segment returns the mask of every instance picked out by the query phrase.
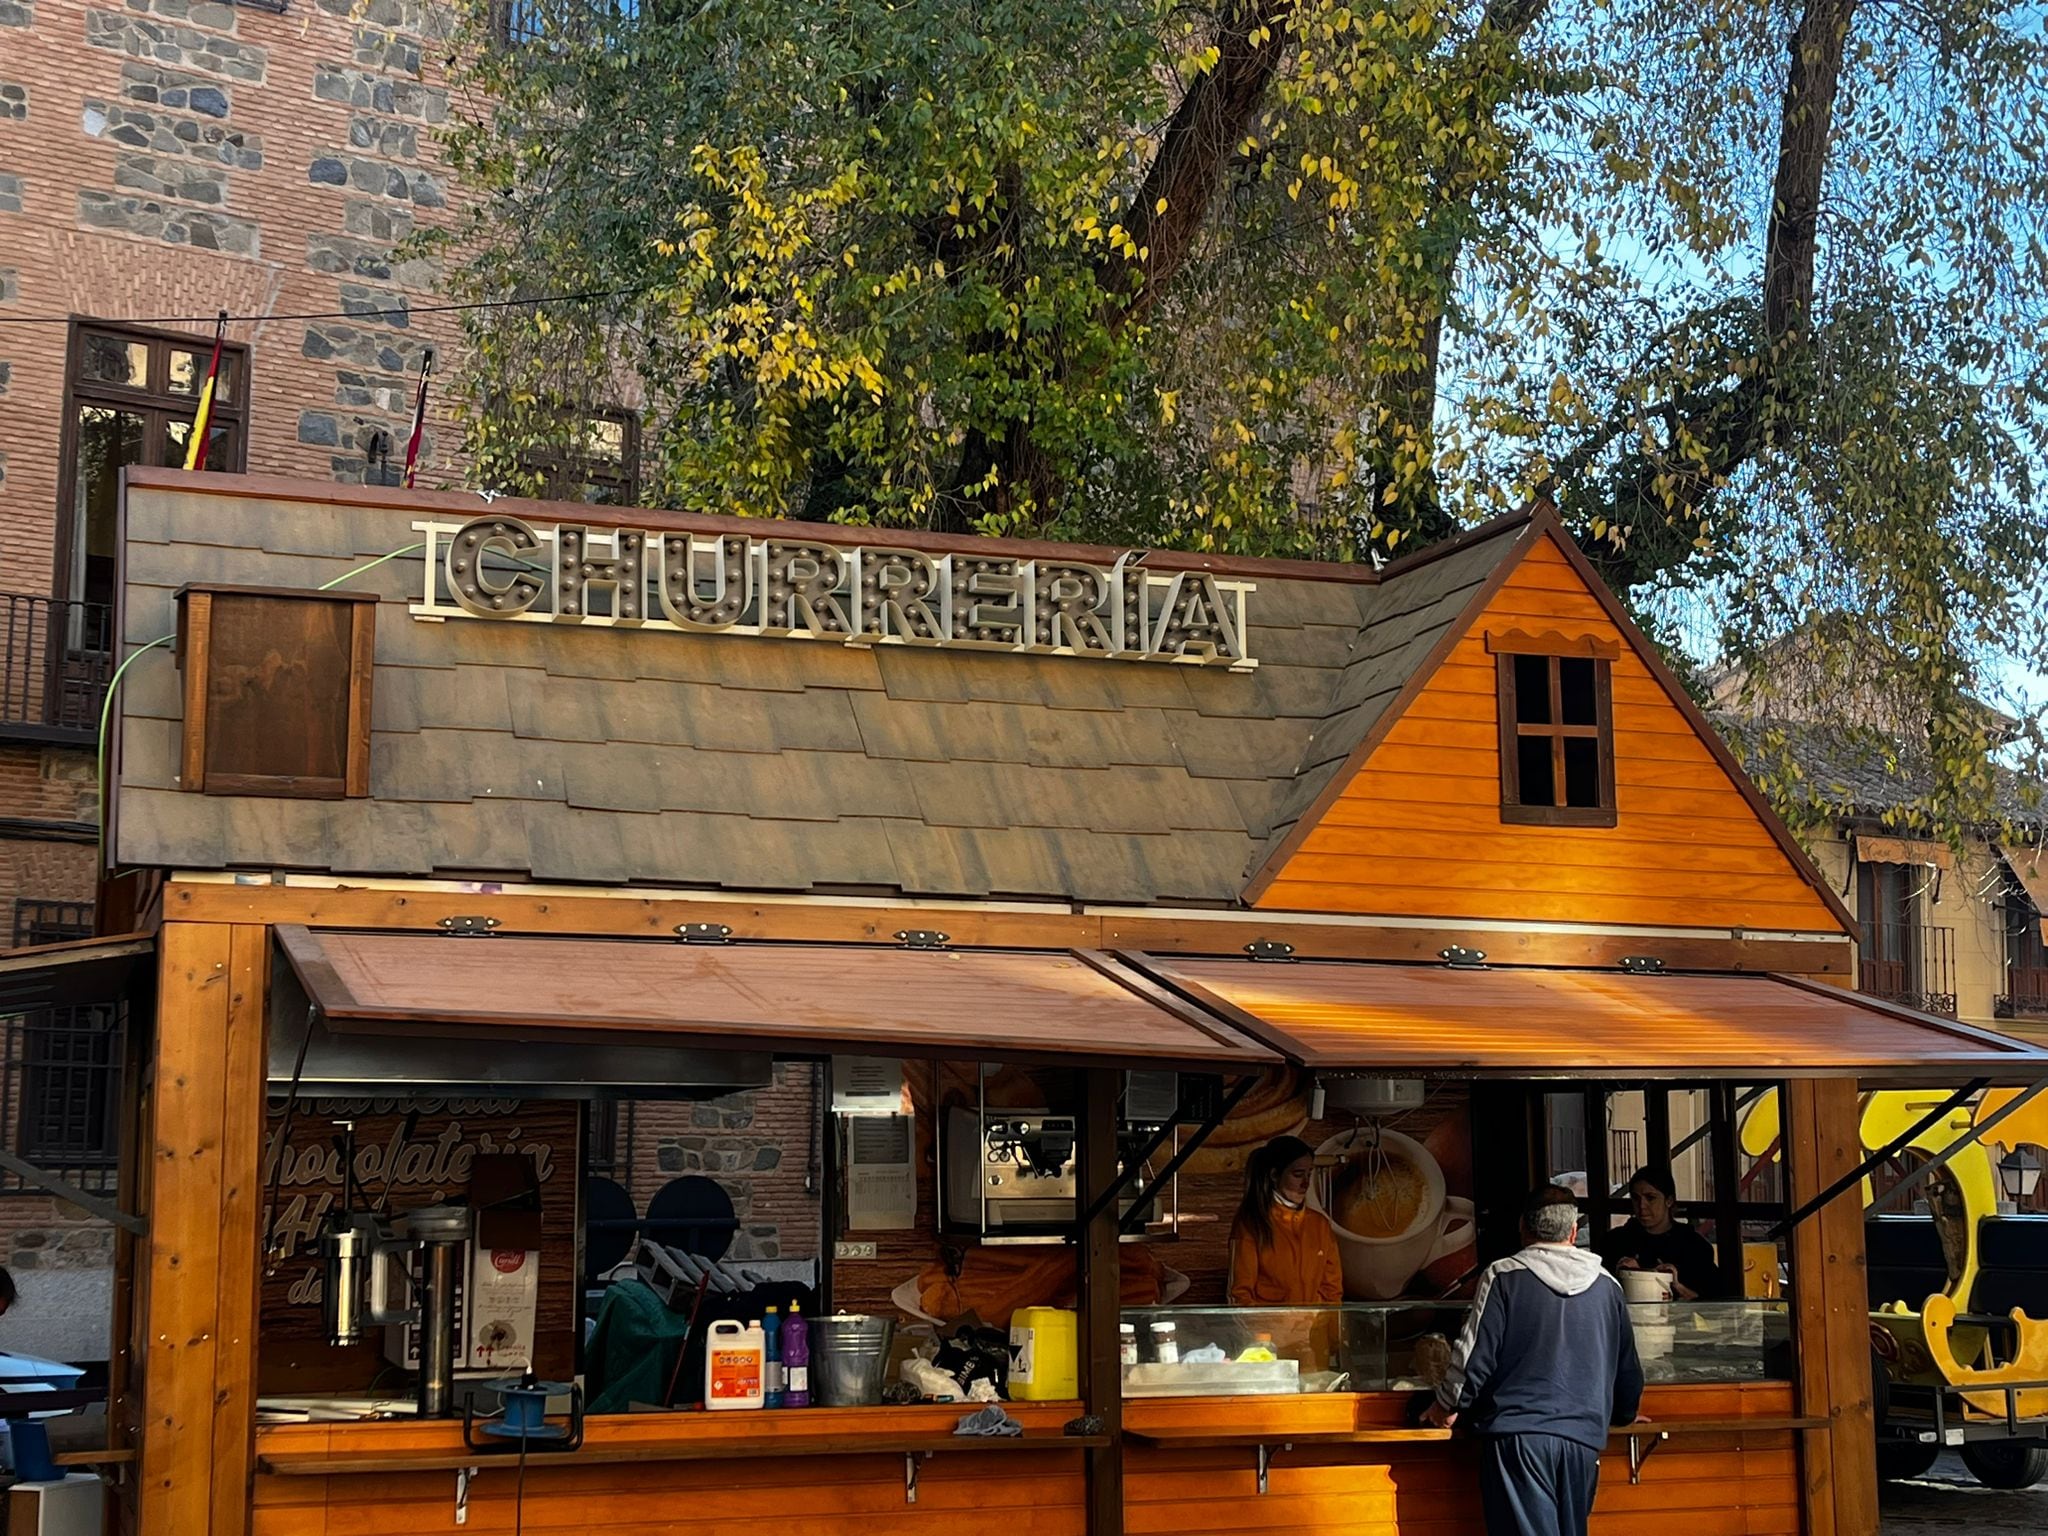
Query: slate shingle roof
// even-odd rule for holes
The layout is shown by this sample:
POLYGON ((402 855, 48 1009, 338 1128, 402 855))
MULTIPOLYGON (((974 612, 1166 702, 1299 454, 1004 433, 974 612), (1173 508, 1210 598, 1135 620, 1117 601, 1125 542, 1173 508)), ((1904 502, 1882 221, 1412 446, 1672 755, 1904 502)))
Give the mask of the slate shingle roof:
MULTIPOLYGON (((963 896, 1051 897, 1098 903, 1235 903, 1249 871, 1310 803, 1516 541, 1516 520, 1379 582, 1348 566, 1259 575, 1251 603, 1251 673, 1162 665, 527 624, 414 621, 405 606, 420 590, 419 556, 392 561, 349 585, 379 592, 370 800, 341 802, 205 797, 177 789, 180 693, 168 655, 138 661, 123 688, 114 855, 125 866, 331 870, 345 874, 963 896)), ((124 637, 134 647, 173 629, 173 591, 190 581, 312 588, 413 540, 413 511, 397 505, 321 505, 207 493, 131 487, 126 542, 124 637)))

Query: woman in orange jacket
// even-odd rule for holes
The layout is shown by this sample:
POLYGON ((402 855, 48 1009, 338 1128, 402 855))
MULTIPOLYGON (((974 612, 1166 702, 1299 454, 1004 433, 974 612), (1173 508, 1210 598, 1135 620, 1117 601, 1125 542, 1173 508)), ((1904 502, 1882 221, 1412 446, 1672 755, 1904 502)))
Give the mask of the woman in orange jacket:
POLYGON ((1281 1136, 1254 1151, 1247 1168, 1247 1189, 1232 1227, 1229 1301, 1238 1306, 1308 1306, 1337 1304, 1343 1300, 1343 1280, 1336 1238, 1327 1217, 1306 1207, 1314 1161, 1310 1146, 1294 1136, 1281 1136))

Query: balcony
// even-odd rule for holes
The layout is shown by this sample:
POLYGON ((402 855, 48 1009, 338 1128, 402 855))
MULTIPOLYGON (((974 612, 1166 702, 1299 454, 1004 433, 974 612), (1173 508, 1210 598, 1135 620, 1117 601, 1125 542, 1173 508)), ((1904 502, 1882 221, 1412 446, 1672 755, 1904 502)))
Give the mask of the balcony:
POLYGON ((1994 1016, 2001 1019, 2048 1019, 2048 967, 2012 965, 2008 967, 2006 991, 1994 998, 1994 1016))
POLYGON ((0 593, 0 741, 92 746, 97 742, 101 712, 113 668, 110 605, 26 594, 0 593))
POLYGON ((1864 923, 1861 936, 1860 988, 1865 994, 1931 1013, 1955 1017, 1958 1007, 1954 981, 1954 929, 1921 924, 1864 923))

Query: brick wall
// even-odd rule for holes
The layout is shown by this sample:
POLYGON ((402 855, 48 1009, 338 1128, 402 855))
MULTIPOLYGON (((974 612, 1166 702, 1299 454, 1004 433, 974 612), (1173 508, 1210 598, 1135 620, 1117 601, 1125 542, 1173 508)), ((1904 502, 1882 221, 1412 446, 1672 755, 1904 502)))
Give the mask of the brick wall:
MULTIPOLYGON (((437 275, 431 264, 399 262, 394 246, 418 225, 449 219, 452 195, 433 137, 450 113, 441 66, 451 10, 434 0, 291 0, 283 14, 210 0, 0 0, 0 316, 87 315, 113 320, 237 313, 229 337, 250 347, 248 470, 360 482, 374 433, 401 463, 422 349, 456 342, 452 316, 363 314, 428 301, 437 275), (270 316, 348 311, 349 318, 291 321, 270 316)), ((61 592, 55 577, 68 332, 64 325, 2 325, 0 338, 0 592, 61 592)), ((92 822, 97 817, 93 754, 87 749, 0 745, 0 817, 92 822)), ((0 1197, 0 1252, 16 1268, 108 1264, 108 1232, 39 1197, 0 1197)), ((0 944, 11 939, 16 900, 91 900, 95 857, 92 845, 0 837, 0 944)), ((455 475, 445 391, 429 423, 423 484, 455 475)), ((208 322, 167 328, 211 336, 208 322)))
MULTIPOLYGON (((209 315, 221 308, 256 317, 408 307, 429 297, 436 270, 396 259, 394 244, 418 224, 447 220, 452 195, 433 138, 450 113, 440 68, 449 10, 429 0, 294 0, 283 15, 210 0, 0 0, 0 313, 136 317, 209 315)), ((387 318, 239 320, 229 334, 252 348, 248 469, 323 479, 362 480, 370 434, 384 431, 402 452, 421 349, 456 339, 451 316, 403 314, 387 318)), ((0 409, 8 423, 0 482, 0 541, 15 590, 51 589, 67 333, 62 325, 0 327, 0 409)), ((447 415, 430 422, 428 483, 449 474, 447 415)))

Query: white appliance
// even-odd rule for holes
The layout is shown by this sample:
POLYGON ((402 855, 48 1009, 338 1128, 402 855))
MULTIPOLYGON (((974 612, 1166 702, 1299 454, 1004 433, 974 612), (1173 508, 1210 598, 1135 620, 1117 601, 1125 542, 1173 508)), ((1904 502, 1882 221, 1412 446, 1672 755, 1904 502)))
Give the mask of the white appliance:
POLYGON ((849 1231, 906 1231, 914 1226, 917 1196, 914 1121, 909 1115, 862 1115, 850 1116, 846 1122, 846 1220, 849 1231))
POLYGON ((1325 1076, 1318 1079, 1328 1106, 1362 1117, 1378 1116, 1420 1107, 1426 1099, 1426 1084, 1420 1079, 1374 1077, 1345 1077, 1325 1076))
POLYGON ((832 1110, 838 1114, 852 1116, 881 1116, 908 1115, 913 1111, 907 1095, 903 1063, 899 1059, 873 1057, 835 1056, 832 1060, 832 1110))
POLYGON ((5 1527, 10 1536, 102 1536, 107 1487, 97 1475, 76 1473, 51 1483, 18 1483, 8 1490, 5 1527))

